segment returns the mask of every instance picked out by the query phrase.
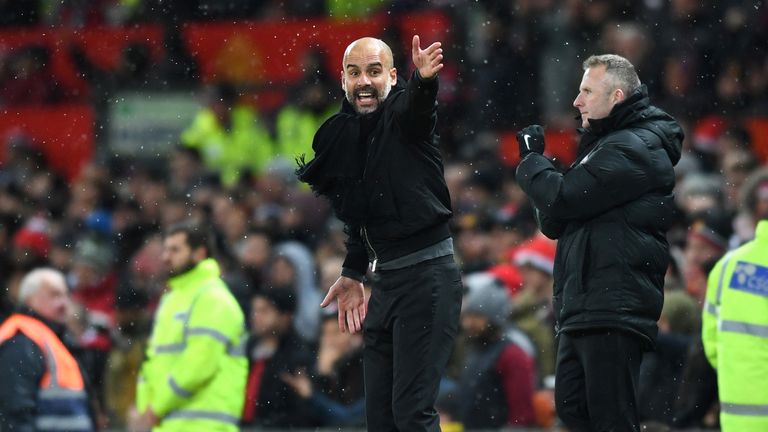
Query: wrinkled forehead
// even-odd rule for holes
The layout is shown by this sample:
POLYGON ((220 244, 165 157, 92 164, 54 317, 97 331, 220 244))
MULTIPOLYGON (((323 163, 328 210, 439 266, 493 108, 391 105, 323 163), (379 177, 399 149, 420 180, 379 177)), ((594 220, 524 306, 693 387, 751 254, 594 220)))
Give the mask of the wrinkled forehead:
POLYGON ((345 53, 342 66, 345 71, 351 65, 363 68, 375 64, 380 64, 385 68, 392 68, 392 57, 385 45, 378 41, 374 40, 354 41, 347 49, 345 53))

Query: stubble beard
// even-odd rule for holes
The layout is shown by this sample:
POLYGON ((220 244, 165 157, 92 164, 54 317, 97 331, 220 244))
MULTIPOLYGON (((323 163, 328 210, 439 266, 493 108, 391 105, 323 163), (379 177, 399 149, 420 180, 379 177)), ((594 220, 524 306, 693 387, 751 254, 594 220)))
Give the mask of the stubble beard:
POLYGON ((172 268, 168 270, 169 277, 175 277, 186 273, 192 270, 197 264, 194 260, 190 257, 185 264, 176 268, 172 268))

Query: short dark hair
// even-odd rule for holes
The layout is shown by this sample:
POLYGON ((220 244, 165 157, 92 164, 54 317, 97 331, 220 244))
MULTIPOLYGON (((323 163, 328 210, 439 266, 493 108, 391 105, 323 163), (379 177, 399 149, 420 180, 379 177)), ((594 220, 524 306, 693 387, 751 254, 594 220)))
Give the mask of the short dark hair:
POLYGON ((262 298, 272 305, 280 314, 289 314, 294 315, 297 308, 297 303, 296 294, 294 290, 286 288, 274 287, 266 287, 253 295, 253 298, 262 298))
POLYGON ((208 229, 192 222, 185 221, 173 225, 166 229, 164 234, 164 238, 181 233, 186 234, 186 241, 192 250, 202 247, 206 249, 206 256, 211 258, 215 253, 215 245, 208 229))

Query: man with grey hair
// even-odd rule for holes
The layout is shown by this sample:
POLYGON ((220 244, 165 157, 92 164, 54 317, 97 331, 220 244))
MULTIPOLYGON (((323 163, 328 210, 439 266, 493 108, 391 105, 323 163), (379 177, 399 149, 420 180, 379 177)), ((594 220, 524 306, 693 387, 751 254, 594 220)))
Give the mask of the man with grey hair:
POLYGON ((63 336, 69 312, 69 294, 63 273, 50 268, 38 268, 30 272, 22 279, 18 295, 19 309, 4 321, 0 328, 0 391, 0 430, 27 431, 92 431, 93 425, 84 381, 79 365, 63 341, 63 336))
POLYGON ((581 137, 575 162, 563 172, 558 171, 544 153, 544 133, 541 125, 528 126, 517 134, 521 160, 516 173, 518 182, 534 204, 540 229, 547 236, 558 241, 554 270, 554 292, 553 303, 559 340, 557 357, 555 398, 558 415, 571 431, 639 431, 636 397, 642 351, 653 349, 657 333, 657 322, 662 308, 664 276, 669 262, 668 244, 665 235, 673 215, 674 166, 680 158, 683 133, 677 122, 668 114, 650 104, 646 87, 641 84, 633 65, 623 57, 609 54, 589 57, 583 64, 584 74, 573 106, 580 110, 581 137))

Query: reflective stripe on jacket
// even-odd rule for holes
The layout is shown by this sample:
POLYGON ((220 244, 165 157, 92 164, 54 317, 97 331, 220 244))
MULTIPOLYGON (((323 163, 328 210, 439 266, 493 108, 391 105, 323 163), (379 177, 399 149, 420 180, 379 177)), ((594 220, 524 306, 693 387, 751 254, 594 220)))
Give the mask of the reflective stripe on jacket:
POLYGON ((709 275, 706 299, 704 307, 702 325, 702 339, 708 360, 717 371, 719 392, 721 404, 721 424, 723 432, 742 431, 768 431, 768 347, 768 221, 762 221, 757 225, 756 239, 727 254, 718 262, 709 275))
POLYGON ((219 267, 213 259, 206 259, 191 270, 169 280, 170 289, 163 297, 155 316, 155 322, 147 353, 147 358, 142 366, 137 391, 137 407, 142 413, 149 405, 162 421, 153 431, 237 431, 245 396, 245 385, 247 377, 247 361, 244 350, 245 336, 244 316, 238 304, 220 277, 219 267))
POLYGON ((78 363, 58 337, 46 324, 35 318, 21 314, 13 314, 0 327, 0 344, 13 337, 17 332, 21 332, 36 344, 44 354, 46 370, 39 384, 40 388, 37 395, 37 413, 35 421, 37 431, 69 431, 76 432, 93 430, 88 410, 88 399, 85 391, 83 378, 78 363))

